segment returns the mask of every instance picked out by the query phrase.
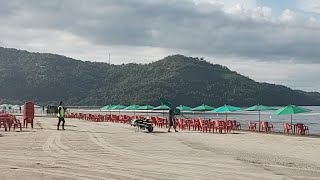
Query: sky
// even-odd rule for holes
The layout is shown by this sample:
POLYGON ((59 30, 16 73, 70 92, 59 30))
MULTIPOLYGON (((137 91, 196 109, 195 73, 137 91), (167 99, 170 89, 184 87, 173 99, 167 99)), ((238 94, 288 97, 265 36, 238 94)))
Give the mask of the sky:
POLYGON ((0 46, 21 49, 36 52, 44 52, 60 54, 77 59, 101 62, 108 62, 109 52, 112 64, 133 63, 149 63, 163 58, 169 55, 178 54, 195 57, 203 57, 208 61, 226 66, 230 69, 257 81, 284 85, 294 89, 301 89, 307 91, 320 91, 320 49, 320 1, 314 0, 167 0, 70 0, 0 0, 0 46))

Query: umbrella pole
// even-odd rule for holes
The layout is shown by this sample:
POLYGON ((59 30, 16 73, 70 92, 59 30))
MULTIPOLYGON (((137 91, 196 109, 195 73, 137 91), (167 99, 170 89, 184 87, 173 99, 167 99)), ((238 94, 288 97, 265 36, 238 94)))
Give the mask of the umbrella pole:
POLYGON ((291 128, 292 126, 292 113, 291 115, 291 128))
POLYGON ((260 131, 260 110, 259 112, 259 133, 260 131))
POLYGON ((163 120, 164 118, 164 109, 163 111, 163 120))

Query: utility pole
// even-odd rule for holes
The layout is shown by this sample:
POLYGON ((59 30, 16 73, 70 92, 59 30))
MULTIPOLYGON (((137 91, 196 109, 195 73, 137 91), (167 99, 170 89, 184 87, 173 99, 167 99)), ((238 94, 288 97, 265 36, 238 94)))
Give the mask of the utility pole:
POLYGON ((109 66, 110 64, 110 52, 109 54, 109 66))

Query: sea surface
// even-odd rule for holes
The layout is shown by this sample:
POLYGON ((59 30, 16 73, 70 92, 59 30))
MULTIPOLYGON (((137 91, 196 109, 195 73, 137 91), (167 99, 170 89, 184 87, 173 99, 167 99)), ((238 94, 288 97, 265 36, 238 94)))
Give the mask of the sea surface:
MULTIPOLYGON (((310 134, 316 134, 320 135, 320 106, 301 106, 303 107, 312 110, 311 112, 300 114, 296 114, 292 115, 292 124, 302 123, 309 127, 310 134)), ((134 115, 132 114, 147 116, 152 116, 156 115, 162 117, 167 117, 169 112, 165 111, 159 111, 149 110, 148 112, 144 111, 135 111, 135 112, 123 110, 119 111, 120 110, 106 111, 101 111, 96 108, 92 109, 70 109, 71 112, 80 111, 84 111, 93 112, 101 114, 121 114, 134 115)), ((261 121, 267 121, 274 125, 274 131, 283 132, 283 123, 287 121, 290 125, 290 115, 275 115, 271 114, 275 111, 260 111, 260 117, 261 121)), ((239 112, 227 113, 227 120, 236 120, 241 123, 242 129, 248 129, 248 121, 258 122, 259 120, 258 112, 238 111, 239 112)), ((226 113, 202 112, 182 112, 183 116, 179 115, 175 117, 180 118, 196 118, 198 117, 208 119, 220 119, 224 120, 226 117, 226 113)), ((282 107, 274 107, 279 109, 282 107)))

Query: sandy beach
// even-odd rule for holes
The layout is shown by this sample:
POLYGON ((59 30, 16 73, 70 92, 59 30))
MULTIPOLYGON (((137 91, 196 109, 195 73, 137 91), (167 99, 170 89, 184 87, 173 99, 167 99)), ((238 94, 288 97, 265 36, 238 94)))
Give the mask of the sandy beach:
POLYGON ((35 121, 35 128, 24 130, 24 132, 5 132, 1 128, 0 147, 0 179, 31 179, 35 180, 56 179, 179 179, 238 179, 320 179, 320 138, 314 138, 243 132, 238 132, 234 134, 219 134, 191 132, 186 131, 175 133, 167 133, 165 129, 155 128, 155 133, 147 133, 143 131, 136 132, 130 125, 101 122, 91 122, 73 119, 66 119, 66 131, 56 131, 57 118, 37 117, 35 121))

